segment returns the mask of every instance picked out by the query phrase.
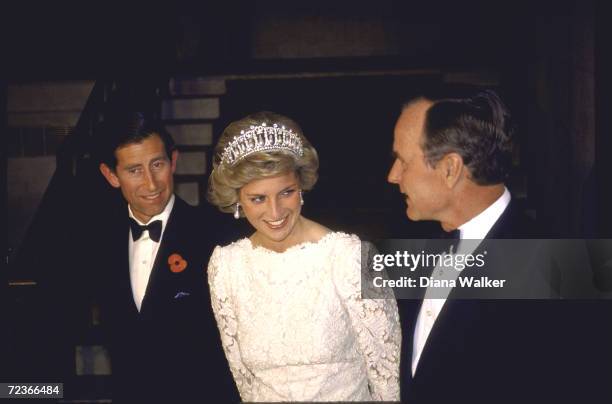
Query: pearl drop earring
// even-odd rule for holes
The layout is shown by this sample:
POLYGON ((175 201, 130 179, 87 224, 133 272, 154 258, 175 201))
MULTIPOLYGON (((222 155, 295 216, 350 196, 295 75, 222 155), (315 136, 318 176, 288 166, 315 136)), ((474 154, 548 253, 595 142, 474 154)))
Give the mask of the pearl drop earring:
POLYGON ((235 219, 239 219, 240 218, 240 214, 239 209, 240 205, 237 201, 235 205, 235 210, 233 215, 235 219))

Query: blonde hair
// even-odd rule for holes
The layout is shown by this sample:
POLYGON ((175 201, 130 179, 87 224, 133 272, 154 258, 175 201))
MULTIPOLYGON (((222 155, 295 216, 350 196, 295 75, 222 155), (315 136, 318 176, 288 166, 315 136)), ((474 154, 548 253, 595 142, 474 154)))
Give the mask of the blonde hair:
POLYGON ((313 188, 318 178, 318 172, 319 162, 317 152, 304 136, 302 130, 296 122, 289 118, 276 113, 264 111, 249 115, 228 125, 223 132, 214 150, 213 169, 209 178, 207 197, 208 201, 224 212, 230 213, 234 212, 234 207, 239 199, 239 192, 242 187, 255 180, 277 176, 294 172, 297 177, 302 190, 307 191, 313 188), (220 162, 224 150, 228 143, 238 136, 242 130, 247 130, 252 126, 260 125, 263 123, 270 126, 274 124, 290 129, 300 137, 303 145, 303 156, 298 156, 288 151, 259 151, 245 157, 233 165, 220 162))

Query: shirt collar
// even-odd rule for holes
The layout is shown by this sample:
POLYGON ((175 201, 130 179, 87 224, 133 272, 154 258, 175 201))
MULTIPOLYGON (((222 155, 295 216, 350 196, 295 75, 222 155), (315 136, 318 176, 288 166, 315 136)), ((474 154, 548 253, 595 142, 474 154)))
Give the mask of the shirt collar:
POLYGON ((511 194, 505 186, 504 191, 502 195, 492 204, 479 214, 459 227, 461 239, 484 239, 489 231, 500 217, 509 204, 511 199, 511 194))
MULTIPOLYGON (((150 223, 156 220, 162 220, 162 235, 173 207, 175 200, 174 194, 172 194, 166 206, 162 212, 154 216, 150 219, 148 223, 150 223)), ((130 205, 128 205, 129 217, 134 219, 138 224, 142 226, 148 224, 142 222, 134 216, 132 211, 130 205)))

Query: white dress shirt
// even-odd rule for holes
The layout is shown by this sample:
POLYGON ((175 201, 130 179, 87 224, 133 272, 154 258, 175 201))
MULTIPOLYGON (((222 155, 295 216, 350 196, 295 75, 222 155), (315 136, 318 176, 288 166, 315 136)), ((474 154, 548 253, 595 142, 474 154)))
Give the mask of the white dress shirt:
MULTIPOLYGON (((412 361, 412 375, 415 375, 419 360, 430 333, 447 299, 445 298, 440 298, 440 288, 436 288, 435 296, 439 298, 427 298, 435 293, 432 288, 427 288, 417 320, 414 333, 412 361)), ((479 214, 459 227, 461 240, 481 240, 485 238, 487 234, 499 218, 510 203, 511 196, 508 190, 504 186, 504 193, 492 204, 479 214)), ((466 243, 460 241, 455 252, 462 254, 470 254, 477 245, 474 243, 466 243)), ((436 276, 436 272, 445 279, 455 279, 459 276, 460 271, 452 271, 444 272, 439 268, 435 268, 432 276, 436 276)), ((453 288, 447 288, 446 298, 453 288)))
POLYGON ((159 242, 153 241, 149 236, 149 231, 145 230, 139 239, 134 242, 130 229, 129 240, 129 265, 131 286, 134 300, 139 312, 141 309, 142 301, 145 294, 149 279, 164 232, 169 216, 174 204, 175 197, 172 195, 165 208, 161 213, 151 218, 148 223, 143 223, 136 218, 133 214, 130 206, 128 204, 129 217, 135 220, 138 224, 143 226, 156 220, 161 220, 162 224, 162 229, 159 242))

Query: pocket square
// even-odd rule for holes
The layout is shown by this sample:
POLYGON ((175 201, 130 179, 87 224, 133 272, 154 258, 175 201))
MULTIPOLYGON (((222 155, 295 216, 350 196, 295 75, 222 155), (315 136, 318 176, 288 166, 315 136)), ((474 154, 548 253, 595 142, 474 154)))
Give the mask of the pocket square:
POLYGON ((174 297, 174 299, 179 299, 185 297, 190 296, 190 293, 180 291, 182 292, 178 292, 174 297))

